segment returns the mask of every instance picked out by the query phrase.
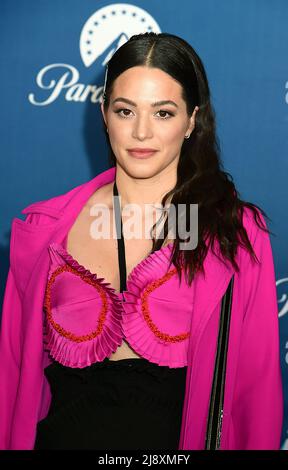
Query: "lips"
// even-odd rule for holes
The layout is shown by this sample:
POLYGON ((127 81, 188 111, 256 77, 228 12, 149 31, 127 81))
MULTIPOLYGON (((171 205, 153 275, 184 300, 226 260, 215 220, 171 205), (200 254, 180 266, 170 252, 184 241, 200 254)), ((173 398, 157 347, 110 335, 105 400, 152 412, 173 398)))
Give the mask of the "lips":
POLYGON ((129 154, 134 157, 139 158, 145 158, 149 157, 153 155, 158 151, 154 149, 141 149, 136 148, 134 149, 128 149, 129 154))

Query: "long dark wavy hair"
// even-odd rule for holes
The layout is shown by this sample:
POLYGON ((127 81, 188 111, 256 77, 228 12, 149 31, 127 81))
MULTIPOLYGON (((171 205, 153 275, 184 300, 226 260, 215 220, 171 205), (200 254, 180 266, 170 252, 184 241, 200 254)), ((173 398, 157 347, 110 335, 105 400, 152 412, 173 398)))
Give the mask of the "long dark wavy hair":
MULTIPOLYGON (((186 104, 188 117, 192 115, 195 106, 199 107, 196 117, 195 127, 189 139, 183 142, 177 169, 177 181, 175 187, 164 196, 161 202, 164 208, 169 197, 176 210, 176 224, 178 228, 178 204, 185 204, 187 208, 186 219, 189 223, 190 213, 189 204, 198 204, 198 243, 196 248, 189 250, 180 250, 179 245, 183 241, 176 232, 170 262, 175 264, 181 283, 181 273, 184 266, 186 280, 190 286, 197 271, 203 271, 203 264, 207 251, 211 248, 214 254, 224 261, 232 264, 236 272, 240 271, 236 261, 237 247, 240 245, 246 248, 254 261, 259 261, 249 240, 243 221, 243 212, 245 206, 251 210, 258 226, 265 231, 271 233, 262 223, 257 210, 270 220, 264 211, 257 205, 241 200, 234 184, 232 176, 223 170, 218 139, 216 135, 215 113, 210 100, 210 92, 206 73, 202 61, 191 45, 181 38, 172 34, 147 32, 133 36, 116 51, 108 63, 105 89, 103 95, 103 109, 107 111, 114 82, 118 76, 128 69, 135 66, 144 66, 160 69, 167 73, 182 86, 182 97, 186 104), (215 240, 220 248, 217 255, 215 249, 215 240)), ((153 244, 151 253, 161 248, 164 238, 156 239, 152 236, 153 244)), ((116 166, 116 159, 107 136, 110 153, 110 166, 116 166)), ((164 225, 164 234, 167 233, 167 218, 164 225)))

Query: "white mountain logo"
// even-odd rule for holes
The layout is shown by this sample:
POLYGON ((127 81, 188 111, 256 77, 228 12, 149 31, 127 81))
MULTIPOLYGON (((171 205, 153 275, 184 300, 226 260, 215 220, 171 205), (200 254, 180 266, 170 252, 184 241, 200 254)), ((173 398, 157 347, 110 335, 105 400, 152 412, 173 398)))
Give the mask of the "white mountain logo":
POLYGON ((118 4, 111 4, 98 10, 86 21, 81 32, 80 39, 80 53, 84 64, 87 67, 91 66, 104 52, 106 55, 102 63, 104 67, 116 50, 121 46, 133 35, 148 31, 152 31, 157 33, 161 32, 158 24, 148 12, 131 4, 120 3, 118 4))

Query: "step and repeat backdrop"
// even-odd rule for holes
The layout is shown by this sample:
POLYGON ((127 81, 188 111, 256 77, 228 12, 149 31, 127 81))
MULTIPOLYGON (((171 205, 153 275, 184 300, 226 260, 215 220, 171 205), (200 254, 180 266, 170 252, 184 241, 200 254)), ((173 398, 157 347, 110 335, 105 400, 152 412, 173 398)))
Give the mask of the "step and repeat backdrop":
POLYGON ((134 34, 147 31, 168 32, 182 37, 194 47, 204 63, 210 85, 224 167, 232 176, 242 199, 261 205, 270 218, 271 241, 274 254, 279 312, 281 362, 285 399, 285 413, 281 449, 288 449, 288 249, 287 245, 288 223, 288 66, 287 55, 288 33, 288 2, 284 0, 201 0, 166 0, 162 2, 151 0, 121 3, 91 0, 62 0, 29 0, 12 2, 0 0, 0 58, 1 68, 0 133, 0 186, 1 208, 0 241, 1 308, 9 263, 9 242, 12 217, 24 218, 20 211, 28 204, 61 194, 92 178, 109 167, 107 146, 103 129, 100 102, 104 81, 105 65, 113 53, 134 34))

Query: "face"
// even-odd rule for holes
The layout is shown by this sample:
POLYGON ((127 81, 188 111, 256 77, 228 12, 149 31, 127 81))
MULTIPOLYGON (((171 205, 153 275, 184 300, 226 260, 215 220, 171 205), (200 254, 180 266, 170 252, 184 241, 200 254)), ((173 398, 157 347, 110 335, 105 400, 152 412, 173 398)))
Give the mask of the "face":
POLYGON ((115 79, 108 109, 105 115, 103 102, 101 108, 104 120, 108 129, 111 146, 118 163, 129 175, 138 178, 148 178, 160 173, 170 171, 176 171, 185 134, 190 135, 194 128, 196 109, 191 116, 187 116, 186 104, 181 96, 181 85, 168 74, 157 68, 151 68, 144 66, 139 66, 128 69, 115 79), (138 158, 128 150, 136 148, 144 149, 149 148, 157 151, 147 158, 138 158), (161 101, 168 101, 170 103, 153 105, 161 101))

